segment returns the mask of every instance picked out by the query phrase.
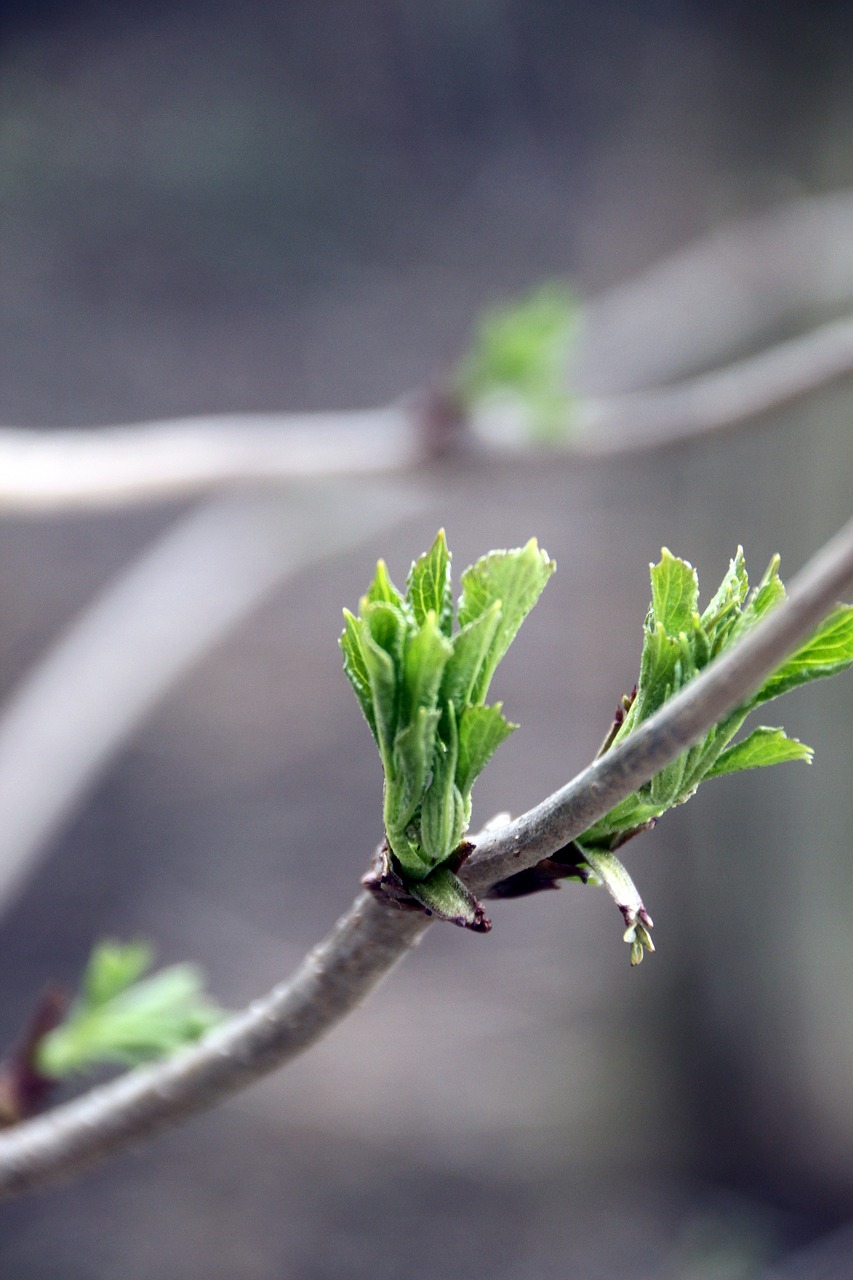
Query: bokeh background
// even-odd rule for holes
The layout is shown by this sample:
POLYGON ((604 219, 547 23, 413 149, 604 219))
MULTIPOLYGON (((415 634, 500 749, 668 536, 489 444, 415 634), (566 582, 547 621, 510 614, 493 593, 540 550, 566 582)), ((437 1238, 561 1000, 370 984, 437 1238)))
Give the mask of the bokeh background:
MULTIPOLYGON (((591 305, 576 374, 584 390, 607 393, 684 375, 751 351, 845 308, 787 290, 792 262, 745 252, 735 282, 713 274, 714 245, 735 244, 750 219, 853 185, 853 10, 848 4, 560 3, 555 0, 247 0, 243 3, 68 3, 0 9, 0 424, 27 427, 93 425, 219 411, 346 409, 378 405, 426 383, 460 356, 480 309, 547 279, 568 279, 591 305), (711 350, 703 338, 736 283, 741 310, 711 350), (658 267, 696 241, 704 275, 658 267)), ((852 1274, 853 1260, 853 1036, 850 736, 851 680, 797 693, 784 708, 784 725, 817 748, 816 763, 715 783, 627 852, 656 924, 657 955, 630 972, 617 914, 604 894, 578 888, 497 906, 488 938, 437 927, 363 1008, 305 1059, 220 1109, 65 1187, 2 1209, 0 1269, 17 1280, 188 1277, 300 1280, 578 1277, 713 1280, 852 1274)), ((438 463, 401 479, 265 492, 280 514, 339 547, 279 581, 155 706, 33 860, 0 920, 0 1032, 11 1042, 48 977, 74 983, 95 937, 151 937, 162 961, 197 958, 222 1002, 235 1008, 283 977, 347 904, 379 834, 379 766, 340 667, 336 640, 342 604, 354 605, 381 553, 397 579, 444 524, 460 568, 487 548, 540 537, 560 569, 501 671, 499 694, 521 727, 478 784, 475 819, 528 807, 589 761, 636 670, 649 564, 664 544, 696 563, 707 592, 742 541, 755 577, 777 549, 789 576, 849 515, 853 476, 850 385, 838 384, 734 432, 669 450, 588 462, 538 457, 438 463), (386 505, 387 529, 362 529, 352 512, 386 505)), ((191 509, 176 503, 106 513, 0 516, 0 690, 8 697, 78 614, 191 509)), ((826 280, 850 252, 828 229, 820 247, 826 280)))

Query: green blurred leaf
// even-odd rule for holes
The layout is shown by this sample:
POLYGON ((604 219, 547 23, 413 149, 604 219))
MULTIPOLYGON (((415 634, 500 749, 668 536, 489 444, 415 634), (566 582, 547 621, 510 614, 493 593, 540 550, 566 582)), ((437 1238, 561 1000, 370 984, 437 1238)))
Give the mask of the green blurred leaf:
POLYGON ((523 412, 529 437, 544 440, 558 439, 570 431, 573 399, 567 390, 571 349, 578 329, 579 305, 572 293, 560 285, 544 285, 517 302, 485 312, 479 324, 470 351, 460 368, 458 383, 461 399, 469 412, 507 400, 516 403, 523 412))
POLYGON ((142 943, 121 944, 110 942, 96 948, 87 968, 79 997, 62 1023, 44 1036, 36 1050, 36 1067, 46 1075, 59 1078, 105 1063, 129 1066, 168 1055, 181 1046, 195 1040, 224 1016, 204 993, 202 974, 195 966, 184 964, 171 966, 146 978, 140 976, 150 962, 151 950, 142 943))
POLYGON ((152 949, 143 941, 139 940, 126 944, 107 940, 94 947, 82 980, 83 996, 87 1004, 93 1007, 105 1004, 137 981, 150 966, 153 959, 152 949))

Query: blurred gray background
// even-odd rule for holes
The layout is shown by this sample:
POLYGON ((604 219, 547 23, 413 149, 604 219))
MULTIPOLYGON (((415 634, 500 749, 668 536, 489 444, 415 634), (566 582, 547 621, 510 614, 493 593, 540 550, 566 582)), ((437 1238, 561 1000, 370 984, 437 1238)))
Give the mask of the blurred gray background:
MULTIPOLYGON (((847 4, 557 3, 553 0, 105 3, 3 5, 0 32, 0 425, 73 427, 217 411, 344 409, 380 404, 425 383, 459 356, 481 308, 555 276, 607 304, 591 310, 581 375, 596 392, 694 372, 823 319, 812 298, 773 301, 791 262, 742 263, 745 321, 718 349, 669 358, 668 339, 698 332, 715 304, 701 285, 672 300, 667 327, 620 325, 622 286, 655 289, 655 264, 695 240, 735 237, 742 220, 853 184, 853 8, 847 4)), ((769 718, 816 747, 816 763, 715 783, 626 852, 656 925, 657 954, 630 972, 616 912, 604 894, 576 887, 494 907, 494 931, 485 939, 438 926, 368 1004, 305 1059, 217 1111, 68 1186, 0 1210, 0 1273, 13 1277, 441 1280, 464 1276, 719 1280, 853 1274, 853 1052, 850 734, 851 679, 798 693, 769 718)), ((162 960, 199 959, 220 1001, 235 1008, 285 975, 348 903, 380 832, 380 767, 339 664, 340 606, 355 604, 381 554, 397 581, 444 524, 459 569, 484 550, 538 536, 560 569, 501 671, 496 692, 521 727, 477 785, 474 821, 529 806, 588 762, 637 670, 649 564, 664 544, 696 564, 707 594, 741 541, 756 579, 777 549, 787 577, 849 516, 853 471, 850 386, 841 384, 736 432, 663 452, 584 462, 538 458, 437 464, 405 479, 269 491, 285 530, 292 511, 341 550, 282 580, 154 708, 33 861, 1 921, 0 1041, 11 1042, 48 977, 74 984, 94 938, 150 936, 162 960), (360 534, 353 511, 388 503, 388 529, 360 534)), ((0 691, 8 697, 75 616, 190 509, 176 504, 92 515, 0 518, 0 691)))

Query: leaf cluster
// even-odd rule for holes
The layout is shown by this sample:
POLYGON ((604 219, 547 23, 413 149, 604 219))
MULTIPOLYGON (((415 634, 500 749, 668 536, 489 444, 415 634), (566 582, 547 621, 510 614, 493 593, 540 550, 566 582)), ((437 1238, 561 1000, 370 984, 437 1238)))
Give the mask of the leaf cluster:
POLYGON ((459 386, 462 399, 468 411, 499 406, 519 408, 531 437, 547 441, 558 439, 565 435, 573 401, 566 389, 570 347, 578 327, 579 305, 573 294, 563 286, 553 283, 544 285, 512 304, 485 312, 480 321, 470 350, 460 369, 459 386))
POLYGON ((222 1018, 223 1014, 205 995, 200 971, 191 964, 176 964, 145 977, 153 959, 151 950, 144 942, 120 943, 106 940, 94 948, 83 977, 80 991, 64 1020, 41 1039, 36 1052, 36 1066, 45 1076, 60 1078, 106 1063, 131 1066, 167 1055, 199 1037, 222 1018))
POLYGON ((417 900, 439 916, 472 926, 478 906, 457 879, 458 849, 470 821, 472 785, 493 754, 515 727, 503 716, 501 703, 487 705, 485 699, 496 668, 555 567, 533 539, 517 550, 491 552, 464 571, 455 618, 451 581, 451 556, 441 529, 430 550, 413 563, 403 593, 394 586, 382 560, 356 615, 344 610, 345 628, 340 640, 345 669, 378 748, 385 776, 383 818, 392 868, 417 900))
MULTIPOLYGON (((781 727, 759 726, 740 741, 732 742, 749 714, 780 695, 813 680, 837 674, 853 664, 853 608, 839 604, 812 635, 749 699, 716 724, 704 737, 580 836, 575 845, 591 854, 590 866, 598 853, 612 851, 672 807, 687 801, 704 779, 793 760, 811 761, 813 749, 786 734, 781 727)), ((750 592, 742 548, 738 549, 719 588, 701 615, 698 606, 698 579, 693 566, 664 549, 659 563, 651 567, 652 600, 645 624, 639 675, 635 692, 624 703, 602 750, 608 750, 629 735, 714 659, 745 635, 763 615, 778 605, 786 594, 778 573, 779 557, 774 557, 757 586, 750 592)))

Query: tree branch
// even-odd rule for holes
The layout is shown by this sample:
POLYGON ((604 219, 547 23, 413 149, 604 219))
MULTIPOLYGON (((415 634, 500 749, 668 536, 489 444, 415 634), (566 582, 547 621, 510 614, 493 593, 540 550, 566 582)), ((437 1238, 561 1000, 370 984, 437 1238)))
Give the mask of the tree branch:
MULTIPOLYGON (((362 893, 320 946, 309 954, 292 978, 175 1057, 124 1076, 40 1117, 0 1134, 0 1196, 31 1191, 103 1159, 144 1136, 177 1122, 242 1088, 310 1046, 346 1015, 417 941, 429 923, 424 917, 394 910, 362 893)), ((552 854, 669 762, 745 698, 809 635, 853 581, 853 520, 809 564, 792 583, 789 598, 766 617, 735 648, 715 662, 633 734, 547 800, 507 826, 474 839, 478 847, 463 869, 467 880, 477 891, 552 854)))
POLYGON ((317 483, 292 494, 230 495, 212 499, 178 520, 88 604, 29 671, 0 711, 0 915, 6 909, 23 877, 102 768, 186 670, 218 642, 285 579, 320 559, 342 551, 420 509, 420 500, 413 489, 361 484, 342 502, 339 484, 317 483))
POLYGON ((779 408, 837 380, 853 375, 853 319, 845 318, 825 325, 729 366, 669 387, 617 396, 582 399, 577 407, 577 431, 568 439, 569 450, 590 456, 601 456, 660 447, 735 428, 764 413, 779 408))
POLYGON ((787 599, 727 651, 619 744, 595 761, 561 789, 505 827, 483 834, 464 869, 464 877, 475 893, 482 892, 501 879, 532 866, 566 845, 678 756, 759 687, 770 673, 813 632, 843 593, 853 586, 853 519, 792 579, 787 599))
POLYGON ((275 481, 402 470, 428 457, 431 444, 415 402, 362 411, 308 414, 230 414, 84 429, 38 430, 0 427, 0 511, 59 512, 167 501, 241 481, 275 481))
MULTIPOLYGON (((454 440, 448 429, 453 393, 370 410, 312 415, 238 414, 72 430, 0 429, 0 512, 43 512, 80 511, 164 501, 243 481, 281 481, 323 476, 397 473, 414 467, 454 440)), ((853 373, 853 319, 834 321, 752 357, 676 385, 623 395, 579 398, 572 411, 575 425, 562 447, 568 455, 606 456, 668 445, 737 426, 853 373)), ((492 436, 487 416, 477 432, 478 448, 531 448, 529 433, 523 424, 492 436)))

